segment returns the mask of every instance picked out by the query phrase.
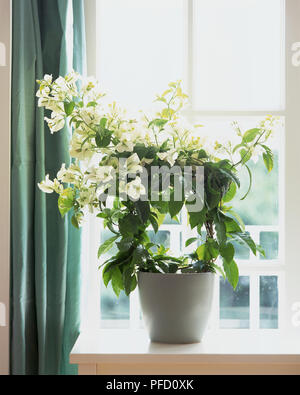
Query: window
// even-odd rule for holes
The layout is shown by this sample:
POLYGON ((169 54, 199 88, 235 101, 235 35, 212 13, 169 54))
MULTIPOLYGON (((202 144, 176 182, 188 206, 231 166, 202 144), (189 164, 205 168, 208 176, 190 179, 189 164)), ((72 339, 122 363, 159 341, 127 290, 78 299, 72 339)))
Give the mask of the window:
MULTIPOLYGON (((103 88, 111 97, 134 113, 140 109, 155 110, 155 104, 150 102, 156 93, 162 92, 170 81, 181 79, 191 101, 191 106, 186 111, 186 115, 192 123, 200 123, 204 125, 200 132, 213 136, 216 140, 230 137, 234 132, 230 122, 237 121, 243 130, 253 127, 268 114, 280 115, 284 126, 286 115, 285 90, 285 0, 277 0, 167 0, 98 0, 97 4, 96 21, 96 74, 103 88)), ((252 257, 247 249, 236 245, 241 280, 235 293, 224 279, 216 277, 215 303, 210 325, 211 329, 275 329, 282 326, 285 290, 284 286, 286 267, 284 263, 284 151, 285 133, 283 125, 272 142, 275 154, 275 169, 268 176, 261 161, 250 163, 255 180, 246 205, 241 205, 240 198, 245 191, 241 190, 234 203, 248 230, 256 242, 262 245, 266 252, 266 256, 252 257)), ((98 221, 91 220, 85 231, 85 249, 89 254, 84 256, 88 263, 85 275, 89 285, 88 293, 91 297, 87 313, 103 327, 141 327, 141 321, 137 293, 133 294, 130 299, 123 295, 117 300, 111 289, 103 287, 96 269, 97 247, 110 236, 108 231, 101 229, 98 221)), ((185 212, 177 222, 168 218, 156 236, 150 228, 150 237, 158 239, 171 249, 173 254, 186 253, 185 240, 194 234, 187 229, 185 212)), ((244 179, 248 174, 241 173, 239 178, 244 179)))

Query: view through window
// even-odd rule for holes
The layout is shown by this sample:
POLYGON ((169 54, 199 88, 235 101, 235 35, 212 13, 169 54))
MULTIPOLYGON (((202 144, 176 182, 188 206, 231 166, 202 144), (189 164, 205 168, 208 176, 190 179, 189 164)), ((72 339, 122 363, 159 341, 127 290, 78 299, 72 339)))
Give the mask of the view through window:
MULTIPOLYGON (((268 114, 280 115, 283 126, 277 132, 272 144, 275 152, 275 168, 269 175, 261 160, 249 162, 255 180, 245 206, 240 200, 247 188, 248 174, 243 172, 239 176, 246 181, 232 203, 255 241, 265 249, 266 256, 253 257, 243 245, 235 244, 240 274, 239 285, 234 293, 229 283, 220 278, 216 279, 215 309, 212 315, 211 327, 223 329, 275 329, 280 326, 281 290, 284 273, 283 256, 283 191, 284 114, 284 63, 284 0, 199 0, 195 1, 173 0, 101 0, 97 9, 97 76, 104 91, 108 92, 110 98, 137 115, 139 110, 155 111, 157 104, 152 102, 157 94, 165 90, 170 81, 182 80, 185 90, 190 96, 191 106, 186 109, 186 116, 191 123, 202 124, 199 133, 206 135, 213 141, 234 138, 232 122, 236 121, 243 130, 255 127, 268 114)), ((137 293, 128 298, 122 292, 118 300, 110 287, 106 288, 99 284, 100 299, 97 309, 101 327, 125 327, 141 325, 137 293)), ((184 212, 178 220, 167 218, 156 235, 150 228, 149 235, 152 241, 164 244, 175 254, 189 252, 184 243, 192 235, 188 230, 186 216, 184 212)), ((94 251, 112 234, 97 223, 89 235, 90 251, 94 251)), ((88 264, 98 266, 91 252, 88 264)), ((102 260, 115 253, 114 248, 102 260)), ((199 246, 203 240, 199 237, 199 246)))

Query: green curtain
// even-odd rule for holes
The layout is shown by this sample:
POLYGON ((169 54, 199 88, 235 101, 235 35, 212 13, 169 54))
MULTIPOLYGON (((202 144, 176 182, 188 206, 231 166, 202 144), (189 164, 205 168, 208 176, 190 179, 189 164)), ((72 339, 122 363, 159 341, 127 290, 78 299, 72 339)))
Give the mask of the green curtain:
POLYGON ((77 374, 77 368, 68 363, 70 351, 79 333, 80 267, 80 232, 70 225, 70 218, 61 219, 57 206, 57 196, 43 194, 36 185, 48 174, 53 178, 62 163, 70 164, 68 145, 70 131, 66 128, 58 133, 51 135, 44 121, 44 111, 38 107, 35 95, 37 88, 36 80, 42 78, 44 74, 52 74, 55 79, 59 75, 65 75, 72 68, 81 73, 85 74, 85 45, 83 0, 13 0, 13 37, 12 96, 11 169, 11 340, 11 374, 77 374), (70 15, 73 20, 73 34, 69 35, 70 22, 70 15))

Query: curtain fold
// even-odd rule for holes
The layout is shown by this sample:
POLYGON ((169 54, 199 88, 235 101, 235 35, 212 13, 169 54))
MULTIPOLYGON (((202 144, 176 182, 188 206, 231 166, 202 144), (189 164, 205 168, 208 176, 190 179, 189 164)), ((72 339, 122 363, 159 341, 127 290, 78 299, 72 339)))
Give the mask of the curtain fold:
POLYGON ((55 79, 59 75, 64 75, 73 68, 81 73, 85 73, 85 48, 83 0, 23 0, 13 2, 13 56, 12 79, 11 196, 11 374, 76 374, 76 367, 68 364, 69 353, 79 332, 80 268, 80 232, 71 226, 69 218, 62 219, 57 208, 57 197, 53 195, 45 195, 36 186, 48 173, 52 178, 60 168, 61 163, 70 164, 68 144, 71 131, 66 128, 52 136, 44 122, 44 111, 38 107, 35 95, 37 88, 36 80, 42 78, 44 74, 52 74, 55 79))

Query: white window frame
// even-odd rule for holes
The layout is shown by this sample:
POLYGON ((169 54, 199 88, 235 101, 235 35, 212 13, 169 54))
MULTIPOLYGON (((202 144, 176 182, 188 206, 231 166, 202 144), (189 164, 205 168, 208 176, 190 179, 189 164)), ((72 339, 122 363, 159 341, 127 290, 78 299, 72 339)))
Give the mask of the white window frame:
MULTIPOLYGON (((250 276, 250 329, 255 330, 259 329, 259 275, 276 275, 278 279, 278 328, 292 330, 296 329, 292 319, 295 312, 292 307, 300 300, 300 289, 298 285, 300 276, 300 264, 298 256, 297 223, 300 218, 300 206, 297 200, 300 190, 300 185, 297 181, 297 165, 295 161, 298 156, 297 147, 300 147, 300 134, 295 133, 300 122, 300 112, 297 105, 300 101, 300 70, 292 65, 291 58, 293 54, 291 49, 292 43, 300 41, 300 25, 298 19, 300 12, 300 0, 282 0, 283 6, 286 10, 282 28, 285 32, 285 41, 283 45, 283 60, 285 57, 285 77, 286 83, 282 90, 285 99, 285 107, 279 111, 271 111, 273 115, 283 116, 286 120, 285 133, 280 137, 281 153, 279 171, 279 225, 274 227, 267 227, 251 226, 247 227, 257 243, 259 231, 279 231, 279 254, 278 259, 271 261, 260 261, 254 258, 249 261, 238 261, 241 276, 250 276), (288 235, 284 229, 290 230, 288 235)), ((88 257, 85 249, 82 257, 89 264, 85 266, 83 281, 88 283, 84 298, 84 306, 88 306, 88 313, 83 315, 88 318, 83 322, 83 327, 100 327, 100 297, 96 297, 100 292, 101 280, 97 265, 97 244, 100 239, 100 228, 98 219, 90 218, 88 227, 84 228, 83 244, 89 243, 88 257), (97 242, 90 242, 92 239, 97 242)), ((188 67, 186 69, 186 90, 192 100, 193 98, 194 39, 194 0, 185 0, 185 48, 188 67)), ((87 0, 86 5, 88 64, 88 75, 97 75, 97 59, 95 39, 98 35, 97 15, 101 6, 101 0, 87 0)), ((200 111, 191 108, 186 111, 186 117, 198 116, 214 118, 227 116, 234 117, 244 116, 263 117, 270 111, 200 111)), ((140 324, 137 293, 135 291, 130 300, 130 328, 138 328, 140 324)), ((210 325, 213 330, 224 330, 219 328, 219 279, 216 275, 215 308, 210 325)), ((163 225, 159 230, 167 230, 177 225, 163 225)))

